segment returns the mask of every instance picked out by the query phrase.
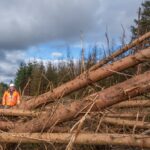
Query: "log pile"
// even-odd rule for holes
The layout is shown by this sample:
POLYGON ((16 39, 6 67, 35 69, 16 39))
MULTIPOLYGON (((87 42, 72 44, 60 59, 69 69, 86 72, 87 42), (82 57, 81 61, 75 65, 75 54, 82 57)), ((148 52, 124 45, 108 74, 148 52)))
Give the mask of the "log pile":
POLYGON ((143 97, 150 92, 150 68, 141 74, 137 75, 126 75, 123 71, 136 65, 146 63, 150 61, 150 47, 141 50, 136 53, 117 60, 116 57, 141 43, 146 39, 150 38, 150 31, 143 36, 115 52, 110 56, 104 59, 72 80, 44 94, 22 101, 21 106, 8 109, 0 109, 1 118, 0 119, 0 143, 52 143, 56 144, 58 143, 65 144, 63 149, 70 150, 77 145, 109 145, 109 147, 116 145, 117 146, 130 146, 142 148, 150 148, 150 98, 143 97), (76 91, 77 91, 95 83, 103 79, 106 79, 114 74, 118 74, 127 76, 127 80, 117 84, 88 95, 83 98, 69 101, 70 102, 63 102, 62 98, 76 91))

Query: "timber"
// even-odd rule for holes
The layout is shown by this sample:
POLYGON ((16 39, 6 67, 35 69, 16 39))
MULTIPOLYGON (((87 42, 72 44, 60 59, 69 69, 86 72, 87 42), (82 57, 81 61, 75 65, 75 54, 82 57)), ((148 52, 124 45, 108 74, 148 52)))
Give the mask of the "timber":
MULTIPOLYGON (((21 117, 38 117, 40 115, 45 115, 46 113, 46 111, 32 111, 26 110, 10 109, 0 109, 0 115, 3 116, 9 116, 16 117, 14 116, 21 117)), ((147 113, 145 112, 139 113, 140 114, 137 113, 121 113, 121 114, 116 112, 114 113, 106 113, 105 116, 110 117, 116 118, 114 117, 120 118, 118 117, 123 118, 135 118, 137 115, 138 114, 138 115, 138 117, 149 116, 150 114, 148 111, 147 113)), ((113 107, 118 108, 118 106, 116 104, 111 107, 115 108, 113 107)), ((85 114, 87 112, 81 112, 81 114, 85 114)), ((122 107, 126 106, 127 105, 123 105, 122 107)), ((127 106, 126 108, 128 108, 127 106)))
MULTIPOLYGON (((76 137, 75 144, 94 145, 92 144, 97 145, 118 145, 122 146, 125 145, 143 148, 150 148, 150 136, 146 135, 142 135, 118 134, 103 134, 85 133, 81 133, 76 137)), ((0 142, 3 143, 3 142, 8 143, 50 143, 65 143, 65 144, 69 143, 70 139, 72 135, 71 133, 42 133, 44 134, 36 133, 0 133, 0 142)))
POLYGON ((111 113, 103 114, 107 117, 112 118, 133 118, 134 119, 138 117, 138 118, 149 117, 150 116, 150 112, 146 112, 148 113, 111 113))
POLYGON ((113 108, 124 108, 137 107, 150 107, 150 100, 127 100, 129 101, 122 102, 113 106, 113 108))
POLYGON ((150 123, 148 122, 139 121, 131 120, 127 120, 118 118, 114 118, 106 117, 105 118, 104 117, 102 121, 106 123, 113 124, 111 125, 124 126, 132 127, 136 126, 136 128, 149 129, 150 129, 150 123))
POLYGON ((13 132, 35 132, 43 130, 50 127, 55 124, 57 124, 61 122, 66 121, 75 117, 80 113, 83 108, 87 108, 84 111, 88 109, 94 103, 93 107, 92 107, 91 111, 96 111, 113 105, 120 102, 136 96, 140 95, 149 91, 150 91, 150 71, 148 71, 143 74, 139 75, 138 75, 132 78, 121 83, 119 83, 115 85, 96 93, 89 96, 84 99, 85 100, 80 101, 76 101, 66 105, 59 105, 53 110, 49 110, 45 115, 41 115, 37 118, 31 120, 23 124, 23 126, 19 125, 14 127, 16 128, 11 131, 13 132))
POLYGON ((42 114, 43 116, 45 113, 43 110, 42 112, 38 111, 32 111, 34 110, 30 111, 28 110, 14 109, 0 109, 0 115, 3 116, 12 116, 27 117, 37 117, 42 114))
POLYGON ((53 90, 41 95, 37 97, 22 103, 19 108, 24 109, 33 109, 43 104, 45 104, 51 101, 57 100, 58 99, 64 96, 82 88, 92 83, 105 78, 119 71, 121 71, 133 66, 134 66, 147 60, 150 59, 150 47, 146 49, 136 53, 137 54, 126 57, 111 64, 109 64, 103 67, 96 70, 92 71, 87 74, 82 74, 74 79, 54 89, 53 90))

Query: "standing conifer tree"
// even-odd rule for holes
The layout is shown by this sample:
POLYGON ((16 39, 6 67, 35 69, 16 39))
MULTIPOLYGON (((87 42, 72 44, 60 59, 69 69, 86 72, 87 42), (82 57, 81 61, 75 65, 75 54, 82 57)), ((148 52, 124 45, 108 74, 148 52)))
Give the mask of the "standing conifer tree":
POLYGON ((142 3, 142 7, 140 8, 139 9, 139 15, 138 19, 136 19, 134 20, 135 24, 134 26, 131 26, 132 37, 133 39, 137 38, 137 37, 142 35, 149 31, 150 31, 150 1, 148 0, 147 0, 142 3))

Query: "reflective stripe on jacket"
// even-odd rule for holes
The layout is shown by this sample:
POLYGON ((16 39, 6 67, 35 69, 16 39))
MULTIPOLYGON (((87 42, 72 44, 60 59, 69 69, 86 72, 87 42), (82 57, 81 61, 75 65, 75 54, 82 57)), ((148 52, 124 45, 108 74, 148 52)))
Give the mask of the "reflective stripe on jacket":
POLYGON ((13 91, 11 95, 10 91, 5 91, 4 96, 3 94, 2 105, 13 106, 14 106, 20 103, 20 97, 19 93, 15 90, 16 91, 13 91))

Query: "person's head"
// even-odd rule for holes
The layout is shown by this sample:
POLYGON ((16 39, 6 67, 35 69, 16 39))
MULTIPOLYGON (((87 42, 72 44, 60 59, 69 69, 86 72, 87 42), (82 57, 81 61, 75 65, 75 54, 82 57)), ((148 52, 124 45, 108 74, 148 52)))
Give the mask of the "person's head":
POLYGON ((10 91, 14 91, 15 89, 15 85, 12 83, 10 83, 9 88, 10 91))

